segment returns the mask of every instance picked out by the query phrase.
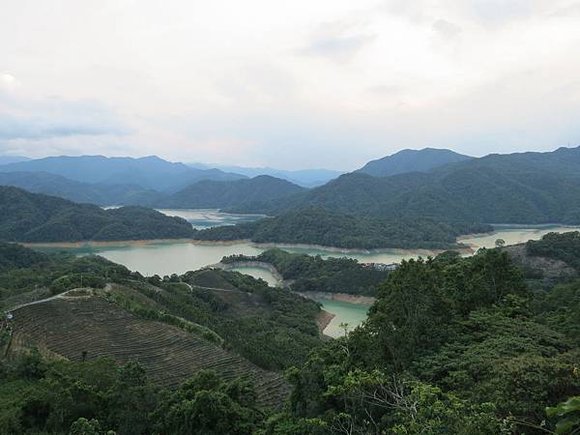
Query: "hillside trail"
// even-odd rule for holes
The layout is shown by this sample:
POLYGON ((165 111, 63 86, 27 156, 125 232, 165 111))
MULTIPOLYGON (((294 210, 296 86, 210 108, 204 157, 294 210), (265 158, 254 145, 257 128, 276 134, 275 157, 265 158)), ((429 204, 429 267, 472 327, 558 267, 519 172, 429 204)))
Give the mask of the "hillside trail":
MULTIPOLYGON (((20 309, 26 307, 39 304, 47 303, 54 300, 72 298, 67 295, 73 292, 83 290, 91 290, 90 288, 80 287, 78 288, 71 289, 59 294, 42 299, 17 305, 4 310, 5 314, 11 313, 20 309)), ((181 283, 185 284, 192 292, 194 287, 200 289, 213 291, 228 292, 239 293, 241 290, 235 290, 219 288, 199 286, 197 285, 192 286, 191 284, 184 282, 181 283)), ((112 290, 112 283, 107 283, 104 288, 104 292, 108 292, 112 290)))
MULTIPOLYGON (((76 291, 85 290, 91 290, 90 288, 82 287, 74 288, 50 297, 30 302, 22 304, 17 305, 8 309, 4 310, 7 313, 11 313, 15 311, 28 306, 40 304, 49 302, 54 300, 61 299, 66 299, 68 294, 76 291)), ((107 283, 104 288, 105 291, 110 291, 112 287, 111 283, 107 283)))
POLYGON ((188 290, 193 291, 193 288, 198 288, 203 290, 218 291, 223 292, 244 293, 240 290, 238 289, 226 289, 220 288, 208 287, 197 285, 192 285, 186 282, 182 281, 180 282, 185 285, 190 289, 188 290))

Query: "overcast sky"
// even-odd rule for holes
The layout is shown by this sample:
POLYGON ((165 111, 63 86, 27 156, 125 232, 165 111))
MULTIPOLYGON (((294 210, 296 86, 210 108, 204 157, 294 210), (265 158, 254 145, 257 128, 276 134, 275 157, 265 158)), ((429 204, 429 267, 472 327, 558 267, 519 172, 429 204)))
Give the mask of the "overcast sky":
POLYGON ((172 160, 272 166, 284 168, 319 167, 352 169, 371 159, 381 157, 403 148, 442 147, 473 155, 528 150, 551 150, 561 146, 580 144, 580 0, 227 0, 0 0, 0 154, 42 156, 58 154, 157 155, 172 160))

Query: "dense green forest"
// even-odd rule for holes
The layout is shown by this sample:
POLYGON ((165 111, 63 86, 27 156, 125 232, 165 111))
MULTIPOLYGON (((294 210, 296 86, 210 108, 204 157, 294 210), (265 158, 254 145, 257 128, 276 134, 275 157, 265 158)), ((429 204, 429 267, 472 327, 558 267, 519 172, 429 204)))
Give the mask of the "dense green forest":
POLYGON ((201 371, 175 390, 165 390, 150 381, 139 364, 131 362, 119 367, 111 360, 104 359, 77 363, 65 361, 44 361, 36 351, 11 361, 0 361, 0 434, 63 434, 80 435, 147 434, 192 434, 207 435, 252 433, 263 419, 264 413, 256 403, 256 395, 252 385, 242 380, 224 381, 212 371, 201 371))
MULTIPOLYGON (((417 151, 411 156, 397 154, 375 162, 391 176, 372 176, 362 171, 346 174, 318 188, 306 190, 289 182, 266 176, 244 179, 231 175, 217 174, 213 180, 201 181, 183 165, 173 164, 152 158, 138 161, 88 159, 82 163, 88 166, 96 184, 88 186, 71 186, 61 179, 42 182, 52 175, 79 176, 78 169, 68 159, 61 175, 59 166, 53 174, 35 173, 33 178, 17 173, 4 175, 20 178, 15 181, 26 187, 38 190, 46 184, 55 186, 55 194, 91 199, 100 203, 104 201, 99 192, 112 197, 116 195, 124 203, 139 203, 168 207, 210 207, 232 212, 261 213, 274 216, 254 223, 195 232, 195 239, 206 240, 250 239, 256 242, 316 244, 346 248, 453 248, 457 235, 490 230, 490 223, 536 224, 556 222, 580 224, 580 148, 562 148, 553 152, 494 155, 473 159, 455 155, 442 155, 435 166, 424 166, 428 150, 417 151), (111 179, 100 179, 93 168, 104 164, 110 173, 118 164, 123 168, 139 167, 135 174, 126 178, 140 186, 136 189, 111 179), (151 192, 149 175, 159 182, 175 183, 171 190, 161 193, 151 192), (145 167, 152 167, 152 172, 140 182, 138 176, 145 167), (185 180, 198 182, 181 184, 182 191, 175 193, 175 186, 185 180), (110 191, 102 188, 111 185, 110 191)), ((86 221, 107 220, 98 228, 80 228, 79 218, 67 215, 55 217, 38 229, 25 227, 26 236, 20 234, 21 228, 8 228, 0 236, 7 240, 30 241, 59 241, 189 237, 188 231, 177 223, 158 225, 153 213, 149 211, 147 227, 132 228, 122 216, 92 217, 86 221)), ((50 160, 23 162, 9 166, 9 170, 38 169, 58 163, 50 160)), ((43 214, 25 211, 27 219, 47 219, 43 214)))
POLYGON ((551 258, 563 261, 580 272, 580 232, 575 231, 561 234, 555 233, 551 233, 545 236, 540 240, 527 242, 526 249, 529 255, 543 257, 551 258))
POLYGON ((428 173, 408 173, 386 177, 375 177, 361 173, 346 174, 320 187, 281 201, 271 201, 247 208, 239 207, 233 210, 279 214, 289 210, 309 206, 321 207, 336 212, 409 221, 418 218, 431 218, 439 222, 519 223, 526 224, 562 222, 567 223, 580 223, 580 148, 563 148, 550 153, 530 153, 487 156, 456 163, 437 168, 428 173))
POLYGON ((360 264, 357 260, 345 257, 324 259, 320 256, 312 256, 304 254, 292 254, 280 249, 270 249, 254 257, 235 255, 223 258, 222 263, 253 261, 263 262, 273 265, 286 281, 291 282, 291 289, 298 292, 319 292, 344 293, 358 295, 374 296, 378 286, 388 277, 388 272, 360 264))
POLYGON ((580 281, 560 284, 548 293, 532 293, 525 285, 521 272, 513 266, 507 254, 498 250, 484 250, 472 258, 461 258, 450 253, 433 259, 405 261, 385 282, 365 324, 348 335, 314 352, 306 365, 289 373, 294 387, 286 417, 278 417, 271 433, 302 433, 295 429, 302 426, 304 433, 392 433, 409 434, 432 433, 485 434, 510 433, 572 433, 571 427, 555 426, 567 408, 572 425, 578 430, 578 404, 550 412, 551 418, 547 418, 545 408, 565 401, 580 394, 578 331, 578 316, 580 281))
POLYGON ((434 168, 429 172, 404 173, 385 177, 376 177, 360 172, 345 174, 321 187, 298 193, 280 200, 273 199, 231 206, 226 211, 264 213, 277 217, 234 227, 212 229, 196 234, 196 238, 207 240, 250 239, 257 242, 303 243, 352 248, 448 248, 453 246, 456 235, 489 231, 489 223, 539 224, 556 222, 580 224, 580 148, 562 148, 551 153, 530 153, 503 155, 492 155, 477 159, 469 159, 434 168))
POLYGON ((278 243, 311 244, 344 248, 362 248, 366 249, 387 248, 415 248, 442 249, 456 247, 456 237, 462 234, 492 231, 492 227, 488 225, 459 223, 447 224, 428 219, 415 219, 406 221, 390 220, 373 217, 360 217, 350 214, 335 213, 319 207, 308 207, 285 213, 275 217, 263 219, 259 221, 231 226, 216 227, 194 232, 194 238, 200 240, 234 240, 249 239, 258 243, 278 243))
POLYGON ((24 242, 72 242, 90 240, 101 241, 175 238, 191 238, 192 230, 191 225, 184 219, 166 216, 154 210, 140 207, 126 207, 104 210, 94 205, 74 203, 63 199, 39 194, 34 194, 17 188, 0 186, 0 240, 24 242))
POLYGON ((205 180, 192 184, 177 192, 158 201, 155 205, 161 208, 210 208, 223 209, 282 198, 304 191, 305 189, 288 181, 265 175, 248 179, 229 181, 217 181, 205 180))
POLYGON ((376 177, 383 177, 414 172, 429 172, 436 168, 447 165, 472 159, 471 157, 457 153, 451 150, 445 149, 424 148, 420 150, 414 150, 406 149, 380 159, 371 161, 355 172, 367 174, 376 177))
MULTIPOLYGON (((315 340, 314 328, 306 324, 317 308, 283 290, 270 289, 262 282, 240 274, 213 270, 194 271, 181 276, 143 278, 109 262, 93 257, 79 259, 32 254, 12 244, 0 249, 3 271, 0 282, 29 291, 57 276, 57 264, 79 267, 94 263, 94 275, 130 285, 139 295, 123 291, 114 303, 147 317, 153 299, 160 312, 191 319, 215 332, 232 347, 259 361, 265 353, 278 352, 277 356, 261 364, 284 368, 292 389, 285 408, 271 411, 258 405, 250 383, 221 379, 212 372, 201 372, 177 388, 166 390, 147 380, 144 370, 134 362, 120 367, 104 359, 75 362, 46 360, 34 352, 3 361, 0 370, 0 426, 8 433, 106 433, 109 429, 121 434, 167 433, 304 435, 309 434, 422 434, 575 433, 580 427, 580 378, 578 365, 580 360, 580 276, 560 282, 548 290, 531 290, 505 249, 484 249, 466 259, 451 251, 432 258, 405 261, 379 286, 377 302, 371 308, 367 322, 342 337, 325 343, 315 340), (237 289, 271 302, 271 316, 263 327, 235 322, 235 316, 246 317, 252 308, 240 298, 227 299, 229 292, 211 293, 210 288, 237 289), (23 285, 19 280, 35 271, 46 271, 44 278, 23 285), (282 348, 296 328, 313 342, 296 340, 282 348), (241 341, 251 339, 247 346, 236 341, 236 327, 241 341), (251 348, 266 346, 265 350, 252 355, 251 348), (299 357, 287 354, 300 350, 299 357)), ((558 245, 547 253, 568 262, 575 262, 577 234, 572 233, 555 240, 552 234, 541 240, 544 247, 558 245)), ((313 262, 272 250, 263 259, 307 271, 313 262)))
POLYGON ((43 172, 0 172, 0 185, 18 187, 33 193, 38 193, 55 196, 79 203, 89 203, 103 206, 120 205, 138 205, 149 206, 159 199, 163 195, 157 191, 130 184, 120 184, 110 185, 98 183, 88 183, 69 179, 60 175, 43 172))

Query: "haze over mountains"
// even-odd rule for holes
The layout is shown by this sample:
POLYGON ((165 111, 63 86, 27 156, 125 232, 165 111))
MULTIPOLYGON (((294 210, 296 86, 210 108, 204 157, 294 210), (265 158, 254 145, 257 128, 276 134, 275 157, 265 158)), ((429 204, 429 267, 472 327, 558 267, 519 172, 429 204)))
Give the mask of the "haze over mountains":
POLYGON ((341 174, 337 171, 325 170, 284 171, 267 168, 261 169, 239 167, 240 173, 231 172, 207 166, 194 167, 180 163, 172 163, 153 156, 142 158, 87 156, 73 157, 63 156, 33 160, 22 157, 5 157, 0 160, 0 185, 9 185, 22 188, 33 192, 58 196, 77 202, 85 202, 103 205, 133 205, 160 206, 171 203, 177 208, 200 207, 200 195, 207 198, 202 203, 210 202, 219 208, 238 205, 247 197, 252 197, 254 201, 271 199, 304 190, 287 179, 293 178, 302 186, 323 183, 341 174), (219 197, 227 194, 231 189, 236 190, 239 198, 234 202, 226 198, 220 202, 219 197), (249 177, 256 179, 251 183, 241 183, 239 189, 229 182, 247 179, 249 177), (217 198, 211 200, 207 199, 210 192, 204 193, 199 190, 216 189, 217 198), (223 186, 211 183, 195 186, 199 181, 225 182, 223 186), (179 198, 189 198, 193 201, 177 202, 179 198), (268 173, 280 174, 280 177, 268 176, 268 173), (275 179, 280 190, 275 193, 275 179), (194 191, 198 192, 197 199, 192 197, 194 191), (185 192, 178 194, 184 188, 185 192))
POLYGON ((267 175, 286 180, 304 187, 316 187, 322 185, 344 173, 340 171, 325 169, 284 170, 266 167, 256 167, 258 168, 235 166, 209 165, 198 163, 192 163, 188 165, 195 168, 204 169, 217 168, 226 171, 244 175, 250 177, 255 177, 261 175, 267 175))
POLYGON ((0 167, 0 172, 45 172, 62 176, 75 181, 108 185, 121 184, 132 184, 147 189, 152 189, 160 191, 176 191, 192 183, 203 179, 222 180, 230 180, 246 178, 242 175, 229 173, 214 169, 201 170, 193 168, 181 163, 172 163, 154 156, 140 158, 118 157, 90 156, 71 157, 67 156, 60 156, 12 163, 0 167))
MULTIPOLYGON (((255 203, 272 200, 305 191, 299 187, 316 187, 325 184, 341 175, 339 171, 323 169, 311 169, 288 171, 270 168, 249 168, 234 166, 229 167, 223 166, 214 167, 203 164, 186 164, 169 162, 154 156, 141 158, 90 156, 72 157, 68 156, 50 157, 35 160, 16 156, 0 157, 0 185, 11 185, 34 192, 58 196, 77 202, 85 202, 103 205, 121 205, 170 206, 180 208, 205 207, 200 204, 212 204, 211 207, 224 208, 242 206, 247 202, 255 203), (237 187, 235 181, 249 178, 255 179, 250 183, 241 183, 237 187), (196 185, 199 181, 234 182, 225 184, 207 183, 196 185), (274 178, 287 181, 275 183, 274 178), (230 199, 235 192, 236 200, 230 199)), ((421 172, 468 158, 448 150, 427 149, 418 151, 406 150, 369 163, 357 172, 367 172, 377 176, 383 176, 407 172, 421 172)))

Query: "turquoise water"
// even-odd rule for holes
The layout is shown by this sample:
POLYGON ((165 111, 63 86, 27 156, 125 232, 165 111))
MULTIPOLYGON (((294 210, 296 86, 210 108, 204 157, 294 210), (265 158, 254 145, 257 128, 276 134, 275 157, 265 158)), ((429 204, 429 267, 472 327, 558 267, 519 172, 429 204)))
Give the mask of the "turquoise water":
POLYGON ((255 267, 241 267, 237 268, 230 269, 228 270, 240 272, 244 274, 250 275, 256 278, 260 278, 267 282, 271 287, 276 287, 279 283, 275 276, 268 270, 263 268, 255 267))
POLYGON ((580 227, 576 226, 549 225, 529 226, 521 226, 513 227, 501 225, 497 227, 493 233, 489 234, 475 235, 467 237, 460 237, 459 241, 470 246, 476 250, 482 247, 489 248, 494 248, 496 239, 502 239, 509 245, 524 243, 530 240, 539 240, 545 235, 551 232, 555 232, 560 233, 580 230, 580 227))
POLYGON ((360 325, 367 317, 368 310, 370 305, 357 304, 333 300, 323 299, 317 300, 322 304, 323 309, 335 315, 335 316, 330 323, 324 330, 324 334, 336 338, 344 335, 344 329, 339 325, 346 322, 348 331, 352 331, 355 327, 360 325))
MULTIPOLYGON (((238 254, 254 256, 268 249, 271 245, 261 245, 249 242, 224 243, 220 242, 199 242, 181 241, 147 242, 124 242, 101 244, 92 244, 86 243, 76 247, 46 246, 36 248, 47 251, 57 251, 66 250, 80 254, 98 254, 110 260, 124 265, 145 275, 169 275, 173 273, 180 274, 219 262, 223 256, 238 254)), ((397 263, 405 259, 437 254, 437 252, 421 250, 385 250, 374 252, 363 251, 357 252, 349 251, 327 250, 316 247, 301 247, 277 245, 287 251, 327 257, 346 257, 354 258, 362 262, 397 263)), ((562 232, 575 230, 579 227, 552 227, 507 229, 503 228, 491 234, 461 238, 461 242, 470 246, 474 251, 481 247, 493 247, 498 238, 504 239, 507 244, 521 243, 531 239, 538 239, 550 231, 562 232)), ((251 274, 258 273, 256 270, 250 270, 251 274)), ((259 273, 263 274, 260 268, 259 273)))
POLYGON ((264 217, 266 215, 256 214, 236 214, 219 212, 219 210, 213 209, 158 209, 158 211, 169 216, 177 216, 183 218, 192 224, 193 227, 197 229, 204 229, 218 226, 231 225, 255 221, 264 217))

